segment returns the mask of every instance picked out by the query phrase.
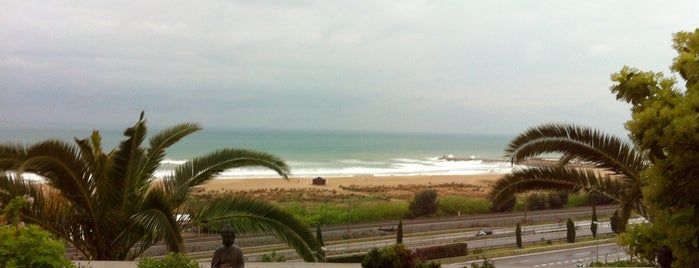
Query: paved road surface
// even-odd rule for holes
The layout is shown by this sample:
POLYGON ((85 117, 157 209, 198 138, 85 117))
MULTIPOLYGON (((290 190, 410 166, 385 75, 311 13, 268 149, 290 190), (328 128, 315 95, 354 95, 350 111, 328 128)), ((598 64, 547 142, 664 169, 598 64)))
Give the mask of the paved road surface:
MULTIPOLYGON (((598 257, 600 262, 610 261, 624 260, 628 258, 623 249, 616 244, 611 243, 609 244, 600 244, 598 250, 597 246, 588 246, 579 248, 558 250, 552 251, 505 257, 498 258, 494 258, 493 261, 496 266, 513 267, 575 267, 578 261, 586 265, 595 261, 598 257)), ((470 263, 482 261, 472 261, 445 265, 441 267, 448 268, 470 267, 470 263)))

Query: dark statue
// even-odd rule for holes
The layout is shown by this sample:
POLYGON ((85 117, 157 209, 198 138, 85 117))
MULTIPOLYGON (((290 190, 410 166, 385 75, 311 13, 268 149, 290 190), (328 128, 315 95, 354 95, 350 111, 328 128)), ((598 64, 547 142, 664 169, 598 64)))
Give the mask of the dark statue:
POLYGON ((211 268, 244 268, 244 259, 242 250, 238 246, 234 245, 235 238, 236 234, 234 229, 229 225, 228 225, 219 230, 222 237, 223 245, 217 249, 214 253, 211 264, 211 268))

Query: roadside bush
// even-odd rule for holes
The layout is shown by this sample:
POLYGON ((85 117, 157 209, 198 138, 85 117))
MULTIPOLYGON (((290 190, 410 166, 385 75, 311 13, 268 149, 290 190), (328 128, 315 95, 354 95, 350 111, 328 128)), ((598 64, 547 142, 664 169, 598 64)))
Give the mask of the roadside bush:
POLYGON ((361 263, 362 267, 367 268, 437 268, 441 267, 441 264, 433 262, 426 262, 417 257, 417 254, 407 248, 402 244, 398 244, 382 249, 375 248, 367 253, 361 263))
POLYGON ((348 255, 338 256, 328 257, 325 262, 332 263, 361 263, 364 259, 366 255, 364 254, 361 254, 357 255, 348 255))
POLYGON ((448 258, 466 256, 468 253, 468 247, 467 243, 457 243, 455 244, 441 245, 437 246, 425 247, 417 249, 417 253, 420 258, 427 260, 448 258))
POLYGON ((156 259, 152 257, 145 257, 139 260, 137 264, 137 268, 157 268, 168 267, 191 268, 199 268, 197 261, 188 258, 184 255, 180 253, 176 253, 170 252, 168 255, 161 259, 156 259))

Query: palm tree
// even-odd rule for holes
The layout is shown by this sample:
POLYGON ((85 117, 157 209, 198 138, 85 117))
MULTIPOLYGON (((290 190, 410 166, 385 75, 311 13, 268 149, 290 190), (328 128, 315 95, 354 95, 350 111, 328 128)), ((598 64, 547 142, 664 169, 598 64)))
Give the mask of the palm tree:
MULTIPOLYGON (((75 139, 76 145, 56 140, 49 140, 26 146, 11 144, 0 145, 0 201, 5 202, 15 196, 29 195, 35 198, 33 206, 22 214, 22 220, 38 225, 68 242, 88 258, 95 260, 133 260, 158 241, 164 241, 171 251, 182 252, 184 248, 182 233, 176 214, 182 213, 184 204, 196 186, 204 184, 225 170, 245 166, 258 166, 270 168, 286 179, 289 169, 285 162, 271 154, 243 149, 222 149, 182 164, 170 175, 158 180, 153 176, 165 156, 165 150, 188 135, 201 129, 198 125, 189 123, 180 124, 163 130, 150 138, 148 147, 142 146, 147 132, 142 112, 139 121, 124 132, 125 138, 118 147, 108 152, 102 151, 100 134, 95 130, 88 139, 75 139), (22 179, 23 173, 34 173, 44 178, 43 184, 22 179)), ((298 254, 308 261, 314 261, 320 246, 308 228, 290 215, 264 202, 240 198, 214 200, 198 213, 191 216, 199 221, 227 219, 239 231, 268 231, 295 248, 298 254)))
POLYGON ((609 198, 620 204, 620 212, 624 222, 628 219, 632 210, 646 218, 645 210, 642 203, 641 182, 640 173, 648 164, 639 152, 619 138, 589 128, 566 124, 546 124, 532 128, 521 134, 511 141, 506 150, 506 157, 512 164, 521 164, 533 158, 551 154, 560 155, 559 164, 552 166, 533 166, 522 169, 516 169, 496 182, 490 195, 491 200, 495 206, 499 206, 511 199, 514 194, 530 191, 559 191, 596 193, 609 198), (572 167, 568 165, 572 161, 579 161, 590 166, 572 167))

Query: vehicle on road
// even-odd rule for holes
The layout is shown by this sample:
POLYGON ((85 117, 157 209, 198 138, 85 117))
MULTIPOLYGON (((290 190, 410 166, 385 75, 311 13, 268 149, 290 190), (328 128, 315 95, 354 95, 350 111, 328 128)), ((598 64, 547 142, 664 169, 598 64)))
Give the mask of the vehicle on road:
POLYGON ((489 229, 483 229, 479 230, 476 234, 476 236, 491 235, 493 234, 493 231, 489 229))

